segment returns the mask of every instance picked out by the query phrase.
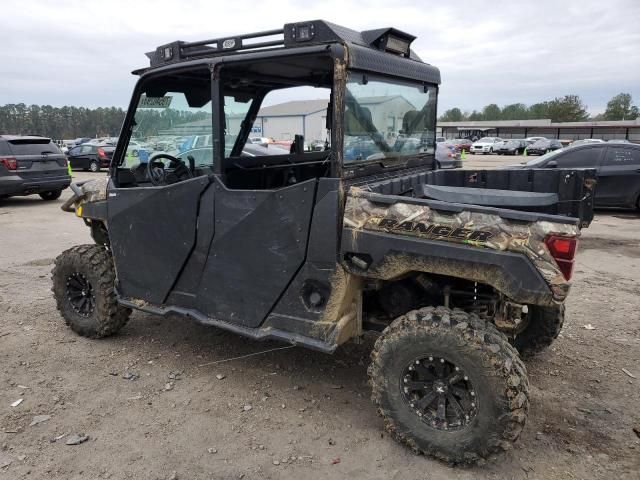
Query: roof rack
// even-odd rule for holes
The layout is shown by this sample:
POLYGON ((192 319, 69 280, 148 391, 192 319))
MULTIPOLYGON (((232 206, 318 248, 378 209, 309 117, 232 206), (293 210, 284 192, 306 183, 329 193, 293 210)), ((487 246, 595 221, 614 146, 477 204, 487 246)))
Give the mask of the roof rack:
POLYGON ((146 54, 150 61, 150 66, 153 67, 199 57, 214 55, 219 55, 228 52, 252 50, 267 48, 272 47, 284 46, 285 42, 284 37, 284 28, 264 31, 236 36, 211 39, 193 42, 176 41, 168 44, 157 47, 155 51, 146 54), (269 37, 282 36, 281 38, 256 42, 247 42, 245 41, 269 37))

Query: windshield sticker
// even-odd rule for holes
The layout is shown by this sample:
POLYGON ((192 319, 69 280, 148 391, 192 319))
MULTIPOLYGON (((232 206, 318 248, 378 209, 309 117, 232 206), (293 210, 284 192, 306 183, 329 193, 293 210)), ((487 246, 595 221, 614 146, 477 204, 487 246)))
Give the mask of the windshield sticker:
POLYGON ((170 106, 173 96, 153 97, 148 97, 144 94, 140 99, 139 104, 139 108, 167 108, 170 106))

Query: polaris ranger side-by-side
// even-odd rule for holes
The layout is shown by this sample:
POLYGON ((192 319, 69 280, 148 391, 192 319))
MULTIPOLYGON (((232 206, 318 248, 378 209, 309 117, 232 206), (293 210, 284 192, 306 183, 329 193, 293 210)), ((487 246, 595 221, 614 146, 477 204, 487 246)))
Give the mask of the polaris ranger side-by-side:
POLYGON ((139 76, 107 178, 71 185, 75 195, 62 207, 84 219, 96 244, 73 247, 56 258, 52 285, 59 309, 69 326, 80 335, 95 338, 115 334, 127 321, 132 309, 162 315, 175 314, 256 339, 275 339, 331 353, 340 345, 369 331, 378 334, 369 370, 372 398, 389 431, 413 449, 454 463, 472 462, 509 447, 522 431, 529 405, 527 372, 520 358, 548 347, 561 330, 579 231, 592 220, 593 170, 434 170, 436 106, 440 73, 409 49, 414 37, 393 28, 358 32, 322 21, 287 24, 283 29, 191 43, 176 41, 149 52, 150 67, 133 72, 139 76), (304 131, 295 136, 288 151, 245 148, 266 94, 301 86, 330 89, 325 125, 328 136, 322 150, 304 150, 304 131), (129 163, 126 149, 131 141, 160 144, 164 147, 129 163))

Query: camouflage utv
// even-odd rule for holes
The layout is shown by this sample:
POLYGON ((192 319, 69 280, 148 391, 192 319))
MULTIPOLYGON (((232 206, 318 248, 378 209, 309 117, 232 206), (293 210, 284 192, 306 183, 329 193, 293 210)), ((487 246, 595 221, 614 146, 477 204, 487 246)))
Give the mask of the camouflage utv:
POLYGON ((322 21, 286 24, 283 29, 195 42, 171 42, 148 54, 151 66, 137 71, 138 79, 107 178, 72 185, 74 195, 63 207, 84 220, 96 244, 74 247, 58 256, 53 273, 53 288, 59 310, 69 326, 80 335, 96 338, 114 334, 125 325, 132 309, 159 315, 175 314, 259 340, 272 339, 331 353, 346 342, 370 333, 377 335, 369 373, 373 401, 388 431, 413 449, 453 463, 473 462, 509 447, 521 433, 529 406, 528 379, 521 357, 548 348, 561 330, 579 233, 591 220, 595 172, 587 170, 437 170, 434 160, 439 69, 420 60, 410 47, 415 37, 393 28, 358 32, 322 21), (304 124, 287 151, 260 155, 248 151, 248 137, 265 125, 258 112, 267 93, 302 86, 330 89, 324 112, 327 138, 323 148, 305 151, 304 124), (126 163, 129 143, 163 145, 163 150, 141 151, 135 164, 126 163))

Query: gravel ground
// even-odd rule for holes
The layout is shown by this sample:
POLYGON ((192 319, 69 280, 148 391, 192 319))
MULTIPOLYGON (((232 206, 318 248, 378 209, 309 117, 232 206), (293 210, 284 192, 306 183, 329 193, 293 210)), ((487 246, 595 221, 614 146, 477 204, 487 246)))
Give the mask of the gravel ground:
MULTIPOLYGON (((58 202, 44 202, 37 197, 9 199, 0 203, 0 478, 85 479, 89 478, 182 479, 276 478, 461 479, 589 479, 594 478, 639 479, 640 463, 640 411, 640 216, 633 212, 601 211, 582 237, 564 331, 550 350, 528 363, 532 402, 528 423, 513 450, 478 467, 456 468, 416 455, 388 437, 369 399, 366 372, 372 339, 342 347, 333 357, 295 347, 230 361, 225 360, 287 346, 276 342, 259 343, 179 318, 160 318, 136 312, 119 335, 95 342, 80 337, 65 327, 50 294, 50 272, 54 258, 65 248, 90 242, 88 230, 79 219, 58 210, 69 191, 58 202)), ((513 159, 469 156, 469 167, 513 163, 513 159)))

